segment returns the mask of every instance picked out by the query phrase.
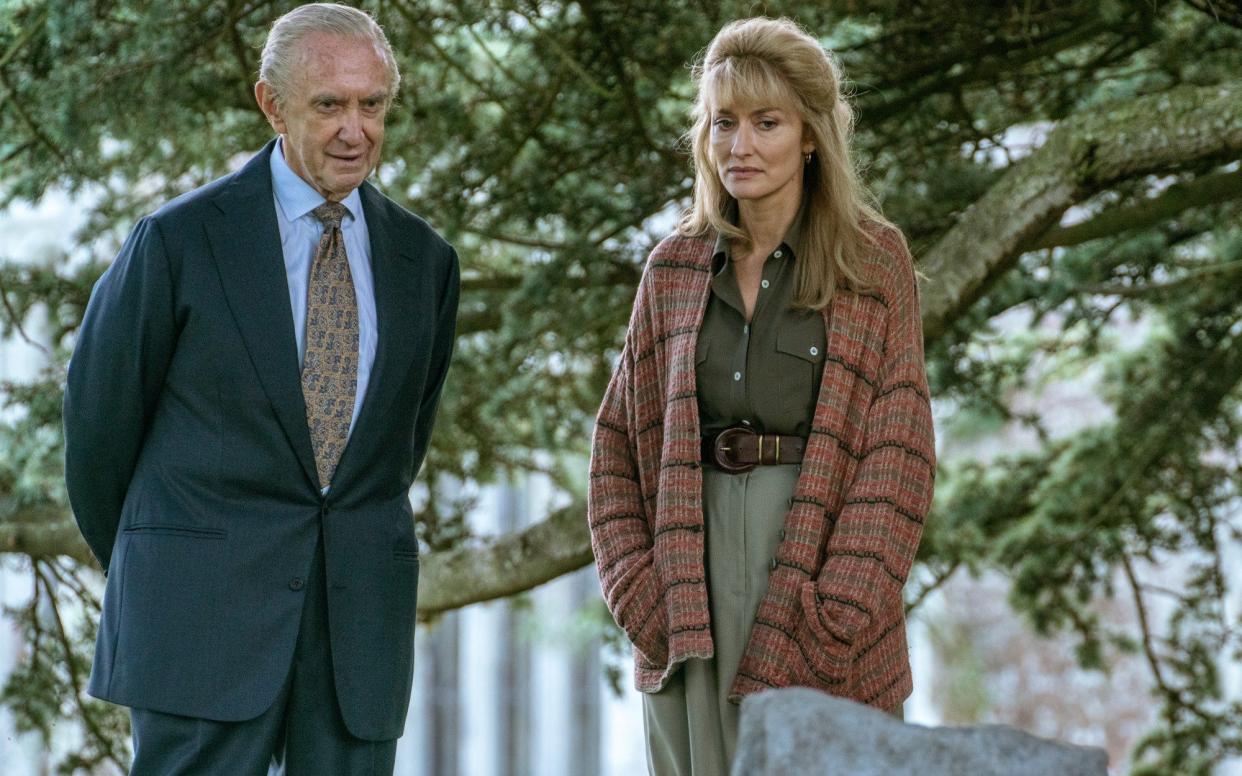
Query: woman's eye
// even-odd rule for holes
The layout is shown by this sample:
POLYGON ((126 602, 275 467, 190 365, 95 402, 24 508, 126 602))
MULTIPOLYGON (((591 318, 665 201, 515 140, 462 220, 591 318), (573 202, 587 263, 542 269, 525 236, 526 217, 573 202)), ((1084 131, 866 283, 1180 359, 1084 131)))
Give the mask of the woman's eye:
POLYGON ((777 126, 778 122, 774 120, 770 119, 765 119, 758 122, 761 129, 769 130, 774 128, 777 126))
POLYGON ((732 127, 733 123, 731 119, 723 118, 715 120, 714 125, 717 129, 726 130, 732 127))

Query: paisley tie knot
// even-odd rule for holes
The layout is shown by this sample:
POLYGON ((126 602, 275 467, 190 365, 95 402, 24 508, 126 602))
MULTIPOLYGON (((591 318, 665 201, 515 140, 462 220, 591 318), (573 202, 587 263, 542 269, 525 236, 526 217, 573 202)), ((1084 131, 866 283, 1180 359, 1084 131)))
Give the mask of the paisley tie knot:
POLYGON ((338 202, 333 202, 329 201, 322 204, 311 211, 312 216, 322 223, 325 229, 328 230, 339 228, 344 216, 349 212, 347 207, 338 202))

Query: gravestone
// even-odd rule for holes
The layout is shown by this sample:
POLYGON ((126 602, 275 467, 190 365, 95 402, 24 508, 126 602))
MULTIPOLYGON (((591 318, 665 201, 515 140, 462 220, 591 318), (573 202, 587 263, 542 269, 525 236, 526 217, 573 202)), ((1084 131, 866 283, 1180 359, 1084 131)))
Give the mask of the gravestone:
POLYGON ((787 776, 809 774, 820 776, 982 776, 993 774, 1008 776, 1107 776, 1108 754, 1100 748, 1077 746, 1040 738, 1007 726, 933 727, 905 724, 882 711, 807 688, 773 689, 747 697, 743 700, 737 753, 732 768, 732 776, 787 776))

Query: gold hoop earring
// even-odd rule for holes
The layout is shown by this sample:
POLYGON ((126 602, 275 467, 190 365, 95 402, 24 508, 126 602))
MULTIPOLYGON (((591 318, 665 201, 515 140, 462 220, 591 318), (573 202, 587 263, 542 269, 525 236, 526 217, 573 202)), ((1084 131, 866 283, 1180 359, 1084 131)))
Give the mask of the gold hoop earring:
POLYGON ((812 157, 812 153, 806 153, 804 156, 804 164, 809 165, 811 161, 812 157))

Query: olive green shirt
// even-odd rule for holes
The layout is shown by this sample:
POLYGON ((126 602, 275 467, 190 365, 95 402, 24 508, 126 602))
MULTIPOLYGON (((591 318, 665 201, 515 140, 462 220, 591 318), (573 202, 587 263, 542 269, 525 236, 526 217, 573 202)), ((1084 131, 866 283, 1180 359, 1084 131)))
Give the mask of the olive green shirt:
POLYGON ((701 431, 706 435, 743 422, 761 432, 807 436, 811 427, 823 367, 826 339, 824 320, 820 312, 791 309, 795 283, 795 246, 800 246, 801 212, 779 246, 766 258, 752 320, 747 324, 741 292, 732 264, 730 244, 723 234, 718 236, 713 256, 711 291, 697 343, 696 370, 701 431))

